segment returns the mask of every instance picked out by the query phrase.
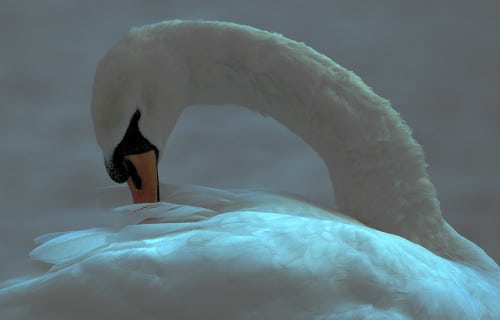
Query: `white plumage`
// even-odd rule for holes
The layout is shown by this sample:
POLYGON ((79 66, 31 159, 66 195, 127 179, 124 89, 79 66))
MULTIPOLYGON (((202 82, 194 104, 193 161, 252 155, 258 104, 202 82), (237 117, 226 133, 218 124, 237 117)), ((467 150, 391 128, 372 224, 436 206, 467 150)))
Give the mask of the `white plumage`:
POLYGON ((423 153, 407 127, 387 101, 377 96, 359 78, 308 47, 280 36, 248 27, 225 23, 172 21, 135 29, 110 50, 101 62, 96 73, 93 96, 93 116, 97 139, 108 161, 122 137, 135 110, 141 110, 140 132, 161 151, 183 107, 198 103, 239 104, 273 117, 301 137, 317 151, 329 168, 340 214, 293 196, 251 191, 227 191, 191 186, 165 185, 160 193, 163 203, 132 205, 118 209, 118 226, 43 236, 39 240, 42 244, 32 252, 32 257, 53 264, 51 271, 36 278, 9 284, 0 289, 0 314, 10 319, 195 319, 500 319, 500 268, 481 249, 455 232, 441 216, 434 188, 427 175, 423 153))

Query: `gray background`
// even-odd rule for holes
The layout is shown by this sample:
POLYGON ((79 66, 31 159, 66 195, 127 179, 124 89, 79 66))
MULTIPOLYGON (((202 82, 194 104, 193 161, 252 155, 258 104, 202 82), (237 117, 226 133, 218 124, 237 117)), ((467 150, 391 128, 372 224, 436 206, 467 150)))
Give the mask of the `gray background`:
MULTIPOLYGON (((146 1, 48 0, 32 1, 0 0, 0 258, 0 281, 35 270, 26 255, 33 246, 32 238, 43 233, 104 225, 111 220, 109 211, 97 209, 97 198, 103 186, 112 185, 105 172, 100 152, 95 142, 89 110, 93 73, 100 56, 131 27, 173 18, 229 20, 280 33, 311 46, 362 77, 380 95, 389 99, 413 129, 415 137, 423 144, 445 216, 458 231, 478 244, 499 262, 500 190, 499 109, 500 1, 298 1, 238 1, 234 0, 204 1, 146 1)), ((204 107, 187 109, 168 144, 160 170, 161 180, 224 187, 265 187, 293 191, 323 203, 332 204, 332 191, 325 167, 313 151, 276 122, 239 108, 204 107)))

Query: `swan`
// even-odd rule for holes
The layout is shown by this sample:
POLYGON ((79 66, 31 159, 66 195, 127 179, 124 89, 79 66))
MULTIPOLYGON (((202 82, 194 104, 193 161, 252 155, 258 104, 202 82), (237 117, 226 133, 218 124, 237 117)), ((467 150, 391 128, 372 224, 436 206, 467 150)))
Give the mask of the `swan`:
POLYGON ((33 278, 8 281, 0 288, 0 315, 7 319, 195 319, 500 319, 500 268, 483 250, 456 232, 443 218, 434 187, 429 178, 422 148, 411 135, 411 130, 386 100, 378 96, 354 74, 304 44, 255 28, 226 22, 173 20, 131 29, 101 60, 96 70, 92 98, 92 114, 97 142, 102 150, 107 172, 114 181, 127 184, 134 204, 115 208, 116 225, 92 229, 48 234, 35 239, 40 244, 29 255, 52 266, 48 272, 33 278), (231 104, 240 105, 275 119, 301 138, 317 152, 327 165, 335 193, 336 211, 320 206, 294 195, 254 190, 220 190, 207 187, 160 183, 157 165, 168 137, 184 108, 196 104, 231 104))

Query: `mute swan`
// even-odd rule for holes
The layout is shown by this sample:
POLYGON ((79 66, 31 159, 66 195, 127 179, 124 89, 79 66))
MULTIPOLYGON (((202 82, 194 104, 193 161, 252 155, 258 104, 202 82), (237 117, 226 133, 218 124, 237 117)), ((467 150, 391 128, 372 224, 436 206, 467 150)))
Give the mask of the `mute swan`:
POLYGON ((500 268, 480 248, 461 236, 442 218, 435 190, 429 179, 422 149, 412 137, 410 130, 387 101, 379 97, 356 76, 305 45, 278 35, 245 26, 220 22, 169 21, 133 29, 108 52, 98 65, 94 82, 92 112, 97 140, 103 152, 108 173, 113 180, 128 183, 135 204, 116 209, 120 226, 45 235, 38 239, 40 246, 32 250, 31 257, 54 265, 48 273, 32 279, 7 283, 0 291, 0 315, 9 319, 175 319, 500 319, 500 268), (203 187, 159 184, 156 165, 168 137, 184 107, 200 103, 242 105, 276 119, 314 148, 329 168, 339 213, 320 207, 294 196, 253 191, 224 191, 203 187))

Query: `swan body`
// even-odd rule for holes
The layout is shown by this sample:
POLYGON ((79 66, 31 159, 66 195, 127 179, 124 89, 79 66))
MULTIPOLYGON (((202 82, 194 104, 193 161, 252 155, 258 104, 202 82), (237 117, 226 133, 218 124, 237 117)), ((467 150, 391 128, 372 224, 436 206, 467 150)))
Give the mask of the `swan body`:
POLYGON ((500 267, 477 246, 457 233, 442 217, 434 188, 428 176, 422 148, 412 137, 410 130, 387 100, 380 98, 355 75, 305 45, 276 34, 230 23, 194 21, 168 21, 132 30, 107 53, 97 68, 93 91, 92 112, 97 140, 102 150, 109 175, 118 182, 128 181, 132 194, 155 185, 132 156, 145 153, 153 164, 161 156, 166 140, 183 108, 193 104, 238 104, 274 118, 299 136, 321 156, 330 170, 338 211, 323 208, 293 196, 251 191, 225 191, 194 186, 156 185, 155 198, 163 202, 131 205, 118 209, 118 226, 48 235, 39 238, 40 246, 32 252, 32 258, 53 264, 49 272, 36 278, 7 284, 0 290, 0 310, 11 319, 68 319, 107 318, 138 319, 191 318, 230 319, 500 319, 500 267))
POLYGON ((498 280, 491 282, 489 276, 465 265, 447 260, 408 240, 364 226, 351 218, 290 196, 249 191, 230 192, 203 187, 166 185, 163 189, 166 202, 130 205, 116 209, 117 226, 58 234, 40 239, 43 243, 30 254, 33 258, 53 264, 52 270, 43 276, 16 284, 0 290, 0 310, 22 314, 22 319, 104 319, 115 317, 122 319, 432 319, 497 319, 500 314, 498 307, 498 280), (28 309, 25 304, 11 306, 12 301, 31 301, 28 309), (135 224, 145 219, 153 219, 154 223, 135 224))

